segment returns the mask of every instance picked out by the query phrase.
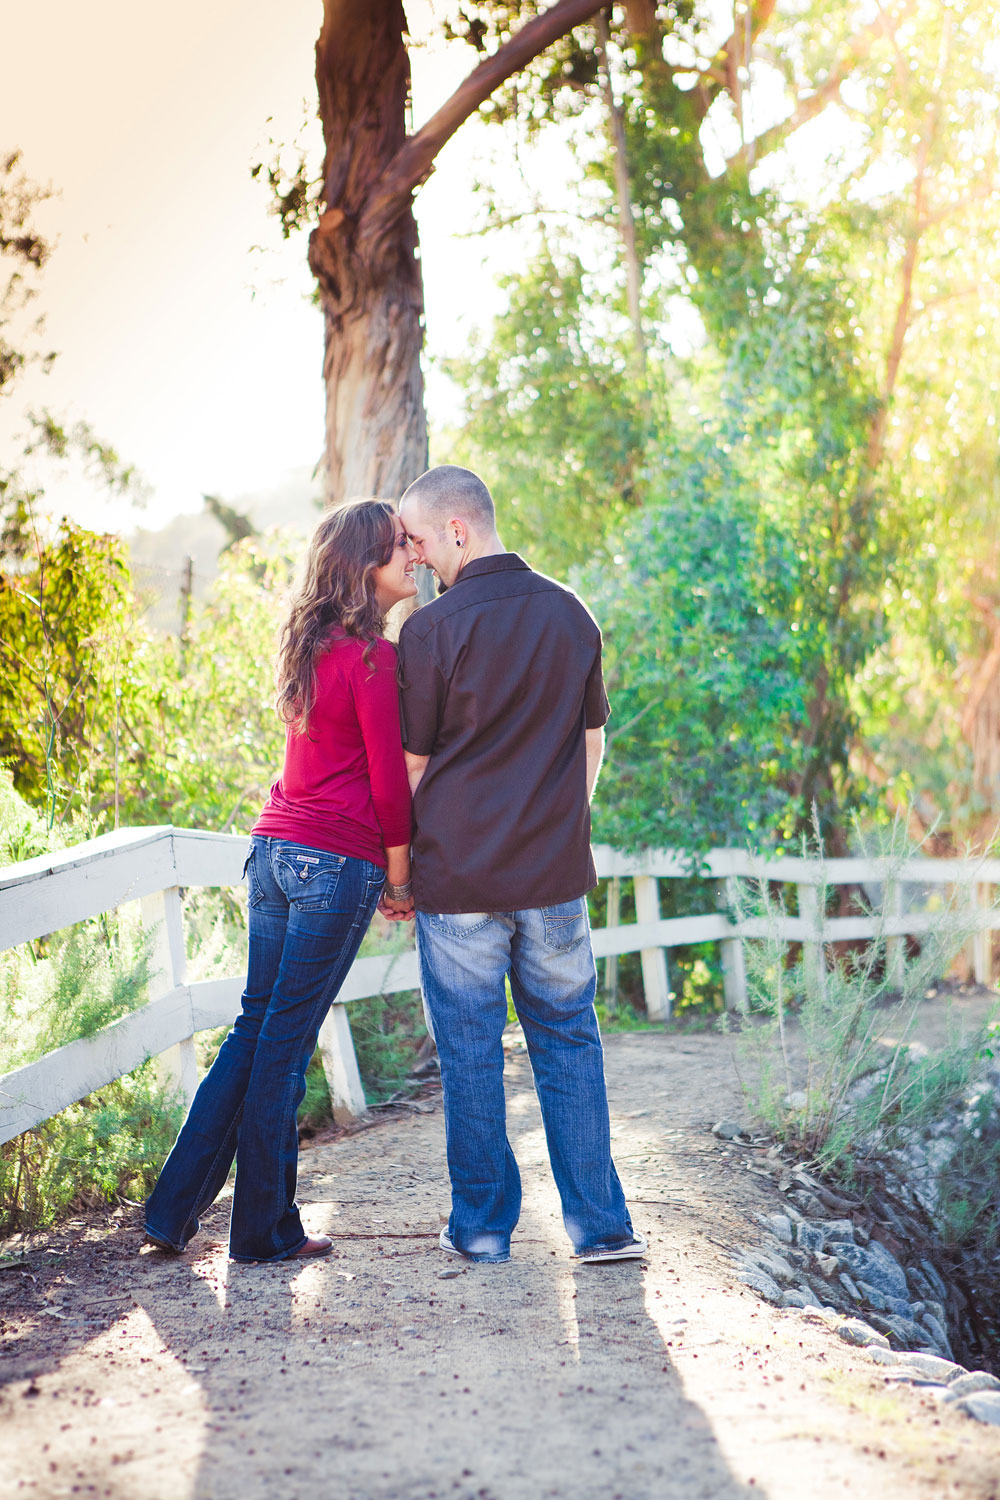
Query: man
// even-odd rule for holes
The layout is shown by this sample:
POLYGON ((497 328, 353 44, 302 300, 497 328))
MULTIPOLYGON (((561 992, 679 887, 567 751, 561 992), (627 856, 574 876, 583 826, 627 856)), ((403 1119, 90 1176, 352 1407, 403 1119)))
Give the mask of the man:
POLYGON ((593 1003, 597 983, 584 895, 597 881, 590 848, 589 800, 600 764, 608 705, 601 672, 601 636, 595 621, 574 595, 506 551, 497 535, 493 502, 486 485, 470 470, 448 465, 429 470, 405 491, 399 513, 419 560, 437 574, 442 595, 406 620, 401 635, 403 741, 414 800, 414 894, 422 992, 441 1063, 452 1210, 440 1246, 475 1261, 506 1262, 522 1202, 518 1167, 506 1136, 502 1036, 507 1017, 506 980, 525 1035, 567 1232, 582 1262, 640 1258, 647 1245, 633 1228, 612 1158, 602 1050, 593 1003))

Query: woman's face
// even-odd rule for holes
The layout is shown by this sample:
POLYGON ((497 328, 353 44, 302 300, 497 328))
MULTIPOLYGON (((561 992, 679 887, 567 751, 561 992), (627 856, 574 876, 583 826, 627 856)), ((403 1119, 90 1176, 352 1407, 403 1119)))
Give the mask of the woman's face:
POLYGON ((374 570, 373 576, 376 592, 376 600, 383 615, 395 604, 402 600, 414 597, 418 591, 412 574, 416 559, 416 551, 410 543, 398 516, 394 516, 395 539, 392 556, 389 562, 374 570))

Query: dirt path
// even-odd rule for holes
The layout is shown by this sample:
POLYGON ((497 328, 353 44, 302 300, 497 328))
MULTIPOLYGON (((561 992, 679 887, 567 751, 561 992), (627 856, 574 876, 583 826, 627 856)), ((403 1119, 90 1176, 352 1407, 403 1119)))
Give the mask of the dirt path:
POLYGON ((0 1276, 0 1496, 97 1495, 142 1500, 543 1500, 728 1500, 736 1496, 995 1497, 1000 1493, 1000 1430, 980 1427, 915 1389, 892 1389, 868 1357, 794 1311, 773 1311, 738 1284, 726 1250, 758 1241, 754 1214, 774 1207, 772 1186, 745 1169, 745 1157, 708 1134, 713 1119, 742 1109, 724 1038, 643 1034, 609 1038, 607 1054, 617 1160, 636 1220, 651 1240, 647 1263, 576 1268, 568 1257, 526 1060, 515 1052, 509 1065, 511 1133, 525 1178, 525 1205, 510 1264, 494 1267, 450 1262, 435 1246, 446 1203, 441 1109, 430 1104, 303 1152, 300 1195, 308 1228, 338 1236, 329 1260, 264 1267, 230 1266, 225 1253, 226 1205, 220 1205, 193 1253, 179 1260, 139 1254, 136 1214, 83 1222, 35 1243, 29 1271, 0 1276))

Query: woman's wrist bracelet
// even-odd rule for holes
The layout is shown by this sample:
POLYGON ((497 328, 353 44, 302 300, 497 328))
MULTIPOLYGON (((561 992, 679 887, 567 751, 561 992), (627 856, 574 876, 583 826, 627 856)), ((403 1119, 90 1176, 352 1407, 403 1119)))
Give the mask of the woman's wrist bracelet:
POLYGON ((412 881, 408 881, 401 885, 395 885, 387 880, 384 885, 383 892, 384 896, 393 901, 404 901, 412 897, 413 890, 412 881))

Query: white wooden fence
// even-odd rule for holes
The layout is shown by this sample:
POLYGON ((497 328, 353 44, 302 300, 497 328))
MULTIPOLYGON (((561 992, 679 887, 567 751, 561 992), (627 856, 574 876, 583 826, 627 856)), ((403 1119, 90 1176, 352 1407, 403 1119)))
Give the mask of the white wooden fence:
MULTIPOLYGON (((0 950, 24 943, 132 901, 141 901, 143 922, 157 927, 152 994, 147 1004, 97 1033, 0 1077, 0 1144, 18 1135, 155 1056, 164 1077, 190 1099, 197 1084, 194 1035, 231 1022, 237 1014, 245 976, 188 983, 181 899, 181 888, 233 886, 240 882, 247 838, 166 827, 121 830, 68 850, 0 869, 0 950)), ((895 943, 889 963, 902 962, 901 938, 928 930, 934 914, 905 911, 904 886, 968 886, 968 900, 983 906, 972 956, 977 980, 990 982, 990 933, 1000 922, 988 899, 990 885, 1000 884, 1000 859, 980 862, 971 884, 968 864, 958 861, 919 859, 895 869, 878 860, 852 859, 817 862, 786 857, 763 863, 738 850, 712 851, 702 869, 708 894, 732 892, 732 882, 762 877, 798 887, 798 915, 781 919, 780 936, 806 945, 822 964, 823 943, 873 936, 876 924, 869 917, 824 918, 817 895, 821 884, 883 883, 888 911, 884 929, 895 943)), ((666 949, 709 941, 720 942, 727 1006, 737 1008, 745 997, 742 940, 762 935, 758 923, 733 924, 725 912, 661 918, 658 881, 691 877, 684 857, 658 852, 632 857, 600 845, 594 852, 599 875, 608 878, 608 926, 593 930, 594 954, 613 963, 620 954, 640 952, 647 1012, 654 1021, 669 1017, 670 997, 666 949), (633 880, 637 922, 621 925, 619 911, 622 879, 633 880)), ((391 956, 356 959, 321 1031, 319 1045, 337 1118, 362 1114, 366 1106, 345 1006, 362 997, 418 987, 415 952, 407 951, 391 956)))

